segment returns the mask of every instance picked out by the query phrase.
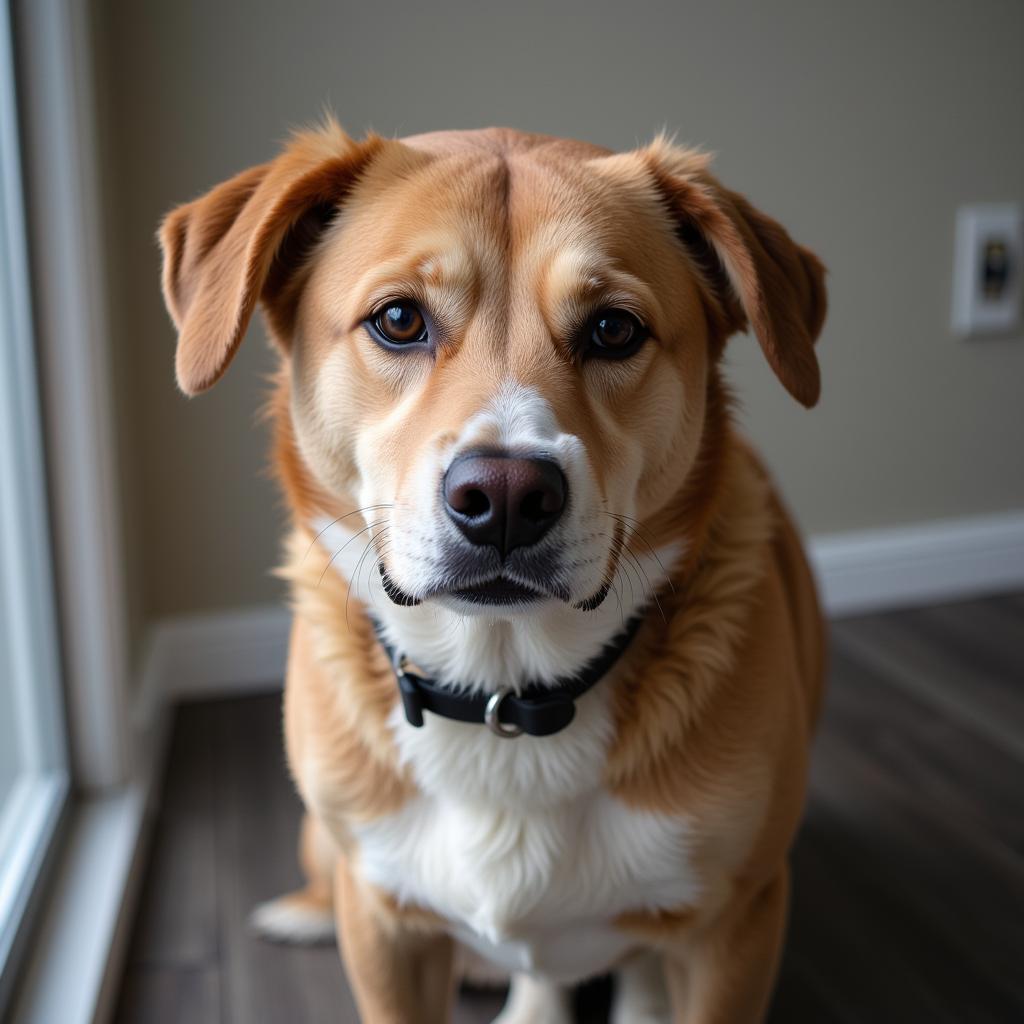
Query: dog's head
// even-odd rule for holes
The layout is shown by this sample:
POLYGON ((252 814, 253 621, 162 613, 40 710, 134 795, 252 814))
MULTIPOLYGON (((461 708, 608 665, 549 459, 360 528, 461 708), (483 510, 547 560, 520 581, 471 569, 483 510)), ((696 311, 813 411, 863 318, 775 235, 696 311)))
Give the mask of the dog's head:
POLYGON ((654 539, 643 533, 679 501, 706 445, 718 361, 726 336, 749 325, 776 375, 795 398, 810 407, 819 395, 818 367, 813 348, 825 311, 822 265, 779 226, 710 176, 706 158, 661 139, 635 152, 616 155, 590 145, 509 131, 445 132, 399 140, 354 140, 334 125, 296 137, 284 153, 170 214, 162 226, 165 298, 180 332, 176 369, 181 389, 191 395, 212 386, 229 364, 258 302, 285 360, 288 434, 303 479, 299 513, 310 522, 358 508, 376 545, 383 589, 397 605, 428 602, 493 616, 535 614, 554 603, 586 613, 604 603, 622 561, 654 539))

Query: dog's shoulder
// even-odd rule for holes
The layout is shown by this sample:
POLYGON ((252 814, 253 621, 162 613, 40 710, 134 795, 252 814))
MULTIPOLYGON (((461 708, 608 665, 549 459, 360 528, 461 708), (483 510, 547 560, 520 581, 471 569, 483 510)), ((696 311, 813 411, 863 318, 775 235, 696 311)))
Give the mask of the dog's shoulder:
POLYGON ((616 684, 617 708, 615 735, 606 770, 608 790, 634 808, 684 815, 702 824, 703 842, 738 869, 763 837, 765 823, 773 819, 790 822, 800 813, 798 803, 779 804, 775 793, 800 794, 810 728, 817 711, 823 661, 823 632, 812 578, 795 528, 761 460, 747 443, 738 438, 732 447, 717 511, 691 575, 678 580, 666 608, 667 622, 650 631, 648 642, 625 663, 616 684), (727 852, 715 846, 721 837, 728 837, 727 852))

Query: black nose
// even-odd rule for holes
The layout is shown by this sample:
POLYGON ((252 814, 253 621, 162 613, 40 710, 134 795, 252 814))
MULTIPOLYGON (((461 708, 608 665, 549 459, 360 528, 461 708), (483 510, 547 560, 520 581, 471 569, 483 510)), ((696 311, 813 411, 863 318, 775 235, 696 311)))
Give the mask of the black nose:
POLYGON ((457 457, 448 469, 443 482, 443 495, 448 516, 474 545, 493 545, 504 557, 515 548, 535 544, 558 520, 566 504, 567 482, 557 463, 545 458, 524 458, 501 455, 468 455, 457 457))

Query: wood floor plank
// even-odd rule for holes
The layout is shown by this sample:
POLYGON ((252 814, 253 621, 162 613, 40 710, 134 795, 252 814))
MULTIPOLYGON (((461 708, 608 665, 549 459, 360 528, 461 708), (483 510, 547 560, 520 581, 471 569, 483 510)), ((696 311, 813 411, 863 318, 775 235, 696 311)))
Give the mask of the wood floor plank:
POLYGON ((215 968, 191 969, 158 966, 132 968, 127 973, 123 983, 120 1004, 116 1018, 117 1024, 221 1024, 221 1000, 219 971, 215 968))
MULTIPOLYGON (((862 732, 834 716, 816 751, 812 780, 812 812, 807 828, 819 830, 819 845, 828 847, 828 864, 845 873, 843 888, 850 893, 860 888, 867 912, 873 907, 883 929, 885 957, 899 960, 902 993, 908 980, 921 982, 917 992, 941 994, 942 1005, 955 1010, 954 1020, 1001 1021, 1024 1019, 1024 975, 1020 971, 1020 950, 1024 948, 1024 867, 1019 856, 971 822, 964 823, 947 807, 922 800, 915 785, 886 771, 874 758, 862 732)), ((836 664, 836 690, 841 690, 844 671, 855 677, 856 667, 836 664)), ((942 1019, 934 1008, 921 1005, 929 1020, 942 1019)), ((868 921, 857 921, 856 931, 868 932, 868 921)))
POLYGON ((969 664, 1006 691, 1006 699, 1012 702, 1020 716, 1017 720, 1024 720, 1024 614, 1015 610, 1005 601, 994 600, 990 602, 962 602, 915 610, 909 614, 910 620, 943 650, 947 644, 956 647, 962 661, 969 664))
POLYGON ((796 1024, 801 1021, 816 1024, 856 1024, 856 1018, 850 1014, 848 1006, 831 991, 816 964, 787 942, 787 949, 778 977, 766 1024, 796 1024))
POLYGON ((461 992, 453 1009, 452 1024, 490 1024, 500 1012, 505 1002, 506 992, 502 990, 472 988, 461 992))
MULTIPOLYGON (((891 927, 886 919, 887 905, 880 898, 872 881, 835 854, 849 842, 843 828, 823 809, 813 804, 792 856, 794 879, 789 931, 782 975, 795 968, 803 978, 813 978, 817 1000, 844 1024, 881 1020, 900 1021, 928 1020, 940 1024, 954 1024, 958 1018, 944 1009, 943 996, 932 989, 927 968, 922 968, 905 949, 891 942, 891 927)), ((804 999, 809 992, 803 987, 798 994, 804 999)))
POLYGON ((255 904, 295 888, 301 881, 296 851, 301 806, 284 766, 279 698, 268 701, 224 702, 219 707, 218 855, 223 879, 220 909, 225 945, 222 967, 226 1011, 223 1024, 321 1024, 357 1024, 358 1017, 335 949, 274 946, 252 935, 247 920, 255 904))
POLYGON ((1024 593, 1005 593, 986 599, 981 599, 1000 605, 1006 612, 1020 616, 1024 616, 1024 593))
POLYGON ((864 752, 880 770, 911 788, 921 803, 941 808, 943 814, 957 818, 962 828, 979 829, 1019 855, 1024 854, 1024 764, 991 742, 968 722, 956 721, 914 692, 892 683, 841 645, 833 651, 832 677, 827 699, 828 718, 824 725, 825 736, 838 729, 856 737, 864 752))
POLYGON ((214 713, 209 705, 197 704, 179 708, 170 744, 169 762, 160 815, 152 839, 148 874, 150 880, 144 887, 134 940, 131 947, 131 962, 136 965, 199 968, 217 963, 219 955, 218 894, 213 776, 214 770, 214 713))
POLYGON ((891 616, 874 616, 840 621, 833 626, 834 643, 896 684, 904 687, 943 710, 953 720, 963 720, 1015 757, 1024 760, 1024 686, 1014 689, 1002 678, 978 664, 942 631, 923 632, 919 620, 906 613, 891 616))

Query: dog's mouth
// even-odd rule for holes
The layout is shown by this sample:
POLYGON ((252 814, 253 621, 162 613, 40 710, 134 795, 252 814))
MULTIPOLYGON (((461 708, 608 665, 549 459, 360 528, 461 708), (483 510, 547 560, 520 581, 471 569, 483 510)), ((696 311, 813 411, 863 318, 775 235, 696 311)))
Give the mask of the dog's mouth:
POLYGON ((469 583, 460 580, 434 588, 421 596, 414 596, 405 592, 394 580, 381 561, 379 567, 383 588, 387 596, 396 604, 407 607, 417 605, 430 598, 448 597, 483 606, 510 606, 527 604, 550 598, 567 600, 567 595, 552 592, 537 585, 531 585, 502 574, 480 581, 469 583))
POLYGON ((468 587, 450 590, 449 595, 474 604, 506 606, 516 604, 529 603, 544 598, 545 594, 538 590, 503 576, 468 587))
POLYGON ((485 559, 475 558, 470 561, 464 556, 450 558, 451 572, 424 590, 409 593, 396 580, 381 557, 378 562, 383 589, 387 597, 397 606, 412 607, 432 599, 451 600, 466 605, 512 609, 532 606, 546 600, 562 602, 579 611, 593 611, 602 605, 610 592, 622 546, 623 530, 617 528, 610 556, 598 590, 582 600, 572 594, 560 551, 513 551, 511 558, 501 561, 496 552, 488 552, 485 559), (491 564, 479 564, 482 560, 491 564))
POLYGON ((433 598, 451 598, 482 607, 512 607, 529 605, 547 599, 561 601, 580 611, 593 611, 603 604, 611 589, 611 578, 614 572, 608 574, 596 592, 583 600, 574 600, 564 583, 549 581, 546 585, 522 582, 503 573, 480 581, 469 582, 457 579, 418 595, 406 592, 396 582, 381 559, 378 564, 383 589, 386 595, 394 604, 405 607, 413 607, 433 598))

